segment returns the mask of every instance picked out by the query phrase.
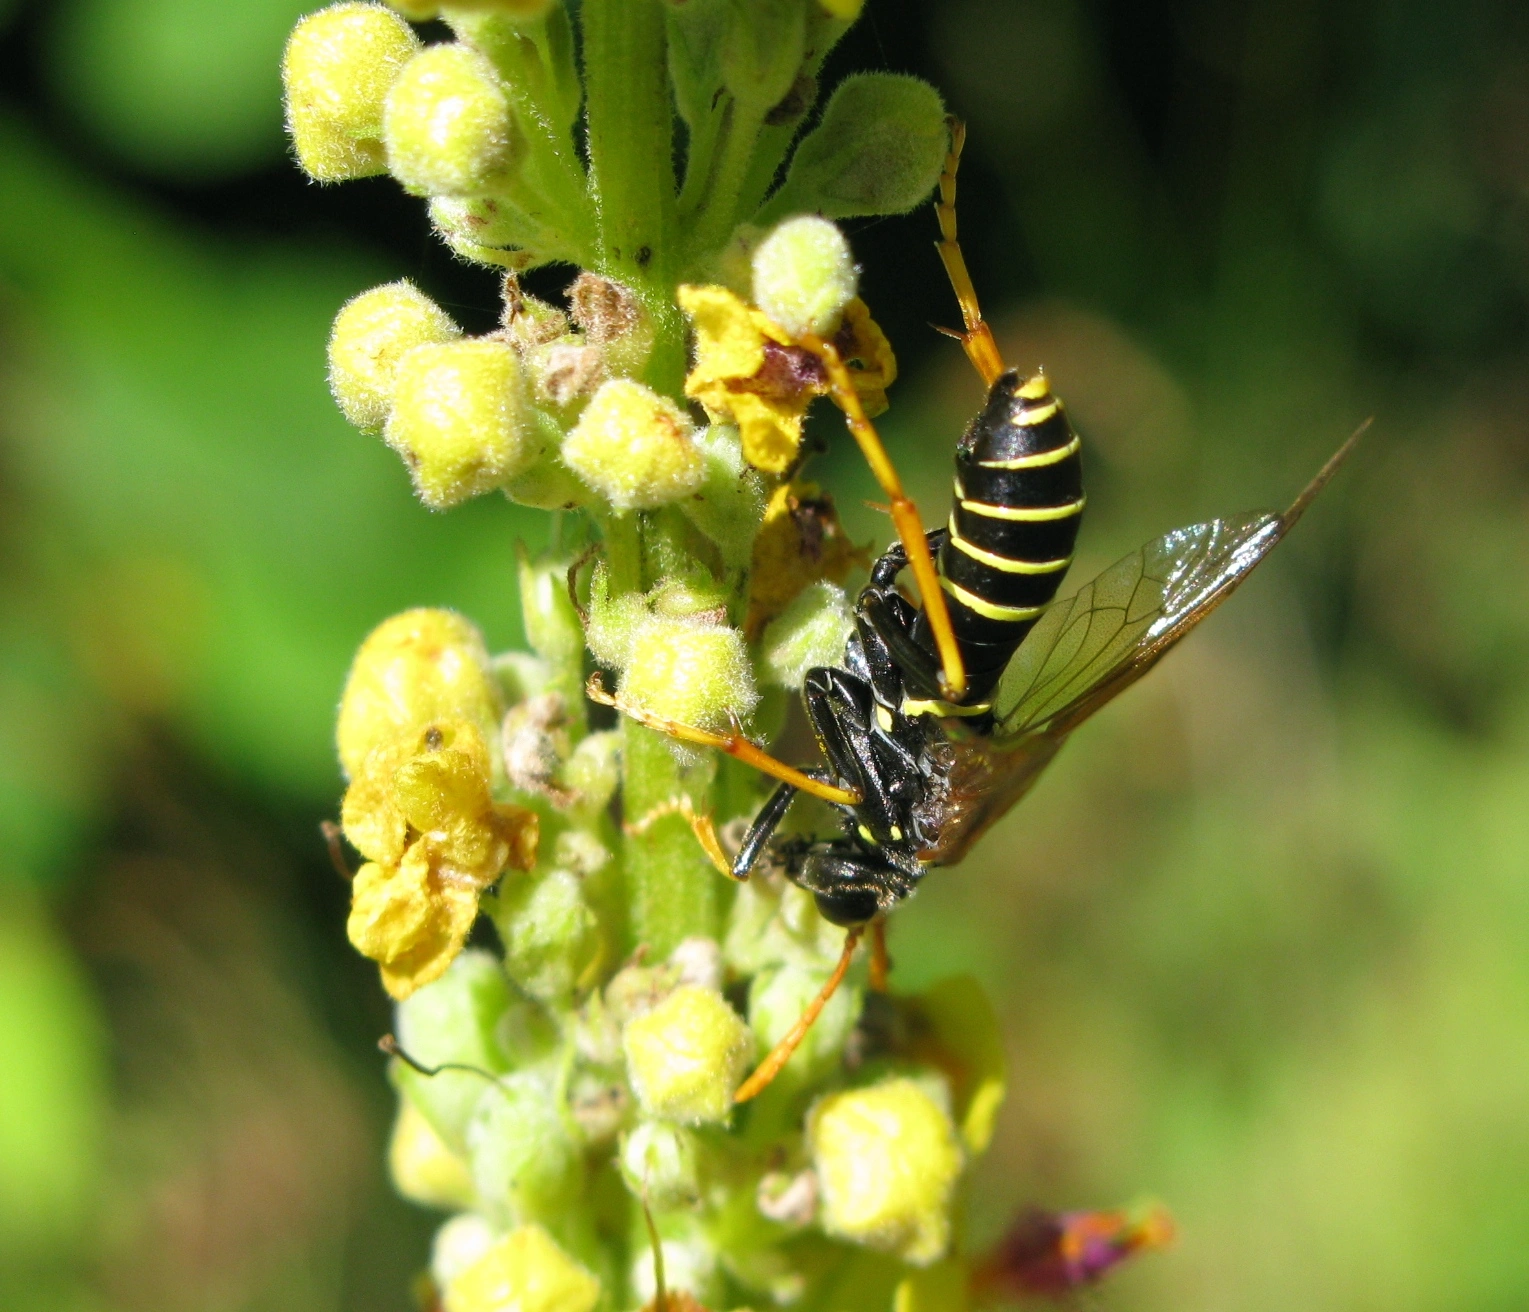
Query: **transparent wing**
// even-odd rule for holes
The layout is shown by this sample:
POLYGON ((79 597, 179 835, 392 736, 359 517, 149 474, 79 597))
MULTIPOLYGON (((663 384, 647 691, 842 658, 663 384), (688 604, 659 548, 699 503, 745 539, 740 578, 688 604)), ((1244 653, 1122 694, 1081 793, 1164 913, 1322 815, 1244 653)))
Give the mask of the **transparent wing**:
POLYGON ((993 703, 998 740, 1041 731, 1063 735, 1137 679, 1219 604, 1280 540, 1292 521, 1290 516, 1267 512, 1183 527, 1154 540, 1113 565, 1066 600, 1054 604, 1028 636, 1005 673, 993 703))

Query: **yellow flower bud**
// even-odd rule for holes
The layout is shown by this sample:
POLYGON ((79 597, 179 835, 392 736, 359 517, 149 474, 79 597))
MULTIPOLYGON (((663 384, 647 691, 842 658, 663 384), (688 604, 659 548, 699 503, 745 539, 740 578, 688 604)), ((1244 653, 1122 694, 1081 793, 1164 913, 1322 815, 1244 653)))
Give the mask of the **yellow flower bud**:
POLYGON ((420 46, 408 24, 380 4, 344 3, 325 8, 300 20, 288 40, 283 61, 287 122, 301 167, 318 181, 336 181, 384 172, 382 137, 384 98, 400 70, 420 46))
POLYGON ((406 1199, 428 1206, 457 1210, 471 1207, 476 1198, 468 1165, 447 1147, 421 1112, 406 1097, 400 1103, 389 1145, 389 1165, 395 1189, 406 1199))
POLYGON ((474 625, 453 611, 415 608, 384 621, 363 641, 350 671, 340 705, 337 734, 340 759, 348 777, 355 777, 372 749, 416 738, 432 720, 467 719, 490 741, 504 713, 481 635, 474 625))
POLYGON ((500 341, 478 339, 417 347, 402 359, 397 371, 392 409, 385 428, 386 440, 405 460, 421 499, 433 509, 446 509, 497 487, 529 466, 539 452, 539 442, 528 426, 519 359, 512 348, 500 341))
POLYGON ((838 328, 844 310, 857 293, 858 271, 846 240, 836 225, 812 214, 784 220, 755 249, 752 262, 754 301, 763 312, 796 339, 808 334, 831 336, 838 328))
POLYGON ((731 1112, 733 1095, 744 1076, 755 1049, 753 1034, 719 992, 685 985, 628 1022, 622 1035, 630 1079, 640 1104, 649 1115, 690 1124, 724 1121, 731 1112))
POLYGON ((620 691, 630 702, 655 715, 715 731, 728 727, 730 714, 741 720, 751 713, 758 700, 750 660, 742 633, 728 626, 654 617, 637 627, 620 691))
POLYGON ((447 342, 460 336, 461 330, 439 306, 406 279, 365 291, 347 302, 336 317, 328 345, 329 381, 332 394, 348 421, 365 432, 381 432, 391 406, 395 380, 401 358, 417 346, 447 342))
POLYGON ((906 1078, 893 1078, 871 1087, 830 1095, 819 1101, 808 1117, 808 1140, 821 1189, 821 1223, 827 1234, 895 1255, 913 1265, 924 1266, 938 1260, 949 1246, 951 1194, 962 1167, 962 1154, 950 1116, 921 1084, 906 1078))
POLYGON ((599 1280, 571 1259, 540 1226, 526 1224, 508 1234, 446 1286, 444 1297, 445 1312, 592 1312, 600 1298, 599 1280))
POLYGON ((503 87, 491 62, 469 46, 453 43, 427 47, 406 64, 387 94, 384 119, 387 168, 407 189, 418 194, 466 196, 481 194, 512 168, 523 143, 503 87))
POLYGON ((635 381, 617 378, 606 382, 596 391, 563 446, 563 458, 568 467, 620 511, 658 507, 695 493, 704 479, 706 471, 703 453, 695 440, 694 426, 678 405, 635 381))

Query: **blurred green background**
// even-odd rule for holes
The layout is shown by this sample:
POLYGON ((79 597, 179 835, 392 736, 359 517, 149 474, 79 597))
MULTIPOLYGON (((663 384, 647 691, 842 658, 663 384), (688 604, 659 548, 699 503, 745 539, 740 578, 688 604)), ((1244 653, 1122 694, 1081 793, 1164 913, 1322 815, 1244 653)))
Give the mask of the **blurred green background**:
MULTIPOLYGON (((1155 1193, 1181 1220, 1181 1244, 1108 1285, 1098 1306, 1182 1312, 1506 1312, 1529 1303, 1529 14, 1503 0, 873 0, 835 64, 922 72, 971 123, 961 219, 969 257, 1012 363, 1047 367, 1089 442, 1090 503, 1080 577, 1172 524, 1285 500, 1363 416, 1377 417, 1366 446, 1268 567, 1153 677, 1080 735, 1032 798, 958 871, 940 875, 893 923, 901 986, 975 967, 994 992, 1009 1035, 1012 1092, 969 1217, 979 1242, 1025 1202, 1088 1207, 1155 1193)), ((330 720, 350 652, 373 623, 408 604, 459 605, 502 647, 519 638, 511 544, 543 534, 543 519, 489 499, 442 518, 417 507, 396 459, 343 424, 323 388, 322 341, 342 299, 385 278, 413 276, 475 330, 493 321, 496 285, 431 244, 420 208, 384 179, 321 190, 283 160, 276 66, 297 0, 9 0, 0 13, 0 1306, 11 1309, 403 1311, 432 1220, 390 1198, 381 1168, 389 1099, 373 1042, 389 1019, 371 970, 343 941, 345 893, 317 838, 339 792, 330 720)), ((904 365, 886 432, 930 523, 942 516, 951 446, 979 391, 955 348, 927 328, 955 317, 922 213, 856 230, 868 296, 904 365)), ((834 449, 819 467, 860 539, 885 540, 870 481, 830 417, 818 425, 834 449)))

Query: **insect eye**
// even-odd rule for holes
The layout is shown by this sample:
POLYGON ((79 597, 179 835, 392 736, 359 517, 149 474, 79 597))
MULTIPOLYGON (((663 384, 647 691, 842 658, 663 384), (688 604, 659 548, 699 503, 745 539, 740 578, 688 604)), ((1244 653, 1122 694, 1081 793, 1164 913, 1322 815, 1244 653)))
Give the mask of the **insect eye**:
POLYGON ((815 898, 818 910, 823 917, 832 924, 843 927, 850 927, 868 922, 878 913, 878 900, 874 891, 866 889, 847 889, 831 893, 817 892, 815 898))

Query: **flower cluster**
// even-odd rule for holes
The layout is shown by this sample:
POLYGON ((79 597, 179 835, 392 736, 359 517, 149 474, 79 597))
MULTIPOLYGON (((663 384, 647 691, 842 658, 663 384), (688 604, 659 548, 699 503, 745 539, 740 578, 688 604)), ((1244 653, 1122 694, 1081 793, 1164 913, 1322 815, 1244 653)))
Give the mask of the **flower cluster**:
MULTIPOLYGON (((709 862, 759 807, 765 790, 742 765, 677 745, 632 719, 597 719, 583 693, 592 669, 616 675, 623 706, 702 730, 773 736, 809 668, 841 661, 852 614, 844 583, 869 557, 843 534, 829 496, 804 476, 803 421, 825 393, 877 414, 897 373, 891 348, 858 294, 858 270, 837 218, 907 212, 935 186, 948 140, 939 96, 916 78, 852 76, 818 106, 821 62, 860 11, 858 0, 583 0, 575 14, 556 0, 399 0, 332 5, 298 23, 283 61, 288 124, 298 163, 320 183, 385 173, 422 198, 450 249, 500 278, 504 311, 494 331, 471 338, 418 287, 400 280, 361 293, 339 310, 329 342, 329 384, 347 419, 397 452, 424 505, 439 511, 491 492, 558 515, 555 550, 517 565, 527 649, 490 656, 473 624, 449 611, 417 609, 384 621, 360 647, 339 708, 343 833, 366 862, 355 876, 349 934, 398 1003, 392 1174, 401 1193, 446 1212, 429 1268, 445 1312, 594 1312, 652 1305, 663 1282, 671 1309, 777 1306, 952 1311, 968 1304, 958 1196, 968 1162, 986 1147, 1004 1085, 996 1025, 976 985, 954 979, 917 998, 872 990, 859 960, 775 1081, 743 1108, 735 1098, 750 1069, 797 1021, 839 963, 844 939, 777 870, 732 885, 709 862), (532 296, 521 278, 549 264, 570 268, 562 295, 532 296), (424 45, 411 22, 443 19, 453 39, 424 45), (493 924, 495 948, 465 947, 480 914, 493 924)), ((802 804, 785 832, 814 833, 823 817, 802 804)))

